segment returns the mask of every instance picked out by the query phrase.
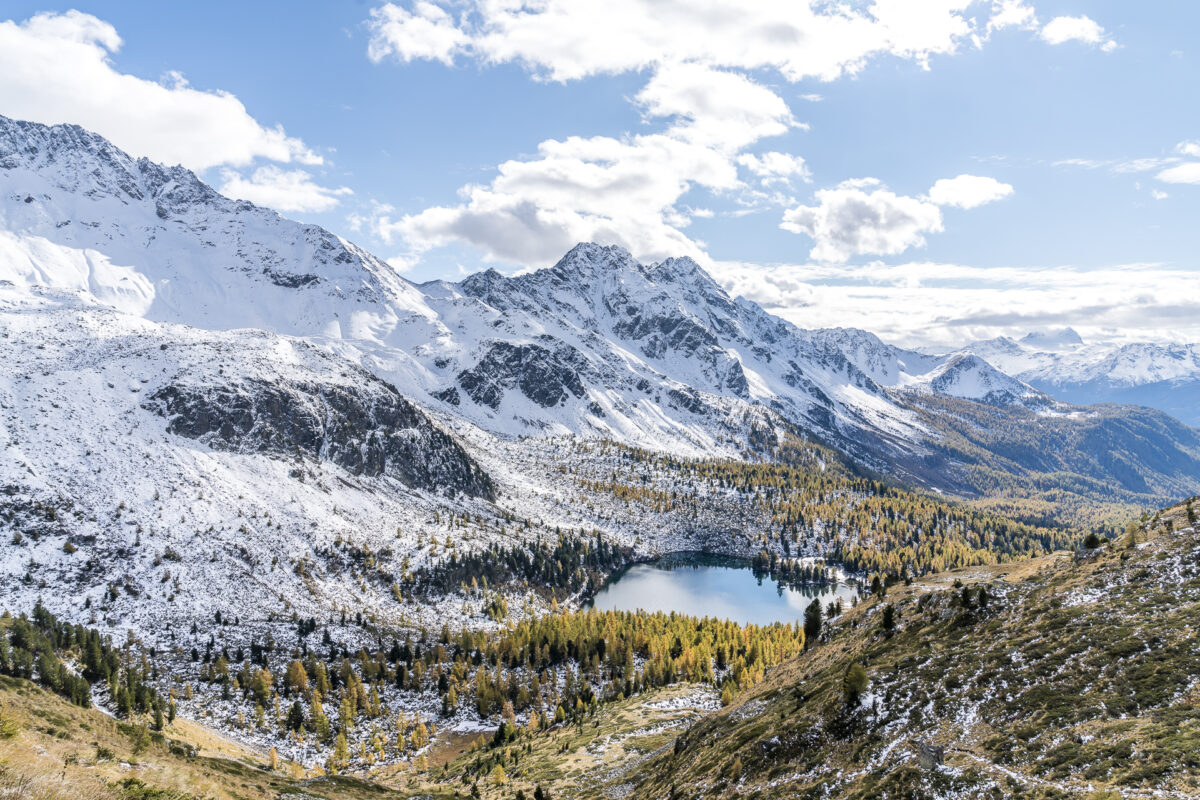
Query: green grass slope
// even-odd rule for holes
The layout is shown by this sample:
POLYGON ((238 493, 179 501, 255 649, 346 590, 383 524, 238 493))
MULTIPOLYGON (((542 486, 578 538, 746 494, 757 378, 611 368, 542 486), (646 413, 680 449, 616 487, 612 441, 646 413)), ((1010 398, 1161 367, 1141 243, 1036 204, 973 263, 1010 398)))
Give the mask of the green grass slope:
POLYGON ((894 589, 886 597, 863 604, 830 625, 821 644, 771 672, 763 683, 682 733, 672 749, 642 764, 636 772, 636 797, 861 798, 898 797, 1200 797, 1200 540, 1181 506, 1159 514, 1137 532, 1080 561, 1064 553, 1016 564, 946 573, 929 582, 894 589), (863 665, 869 681, 859 699, 848 702, 844 679, 853 664, 863 665), (944 748, 944 764, 921 766, 918 754, 922 744, 944 748), (894 608, 894 629, 884 629, 886 606, 894 608))

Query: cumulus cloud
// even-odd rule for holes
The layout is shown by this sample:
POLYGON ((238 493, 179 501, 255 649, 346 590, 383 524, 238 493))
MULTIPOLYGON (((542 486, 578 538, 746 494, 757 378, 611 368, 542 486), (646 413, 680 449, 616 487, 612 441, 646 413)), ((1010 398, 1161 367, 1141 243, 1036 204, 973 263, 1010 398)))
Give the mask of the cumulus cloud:
POLYGON ((777 152, 767 152, 760 155, 746 153, 738 157, 737 163, 759 178, 763 185, 790 181, 793 177, 808 181, 812 178, 810 171, 803 157, 777 152))
POLYGON ((1007 197, 1013 193, 1013 187, 994 178, 962 174, 954 178, 937 180, 931 188, 928 194, 930 201, 941 206, 951 206, 964 209, 971 209, 1007 197))
POLYGON ((739 196, 746 207, 795 202, 791 198, 749 187, 738 171, 763 188, 810 177, 804 158, 779 152, 747 153, 753 144, 801 126, 780 94, 746 72, 769 68, 791 82, 806 78, 829 80, 861 70, 872 57, 890 54, 926 64, 931 56, 954 52, 971 28, 964 11, 972 0, 931 0, 916 7, 902 0, 878 0, 865 9, 806 0, 787 4, 764 0, 617 0, 545 0, 535 5, 477 0, 453 4, 420 0, 411 4, 388 3, 371 12, 369 56, 373 61, 425 59, 449 63, 461 57, 485 64, 517 63, 541 80, 569 81, 593 75, 646 70, 649 79, 632 100, 654 132, 617 137, 583 136, 540 142, 535 156, 503 162, 492 181, 460 188, 461 201, 406 215, 375 214, 374 231, 389 242, 401 241, 411 256, 456 241, 472 244, 494 258, 532 266, 553 259, 577 240, 588 239, 621 244, 643 259, 683 254, 707 261, 702 245, 681 232, 698 213, 679 203, 694 188, 739 196))
POLYGON ((1025 3, 1021 0, 997 0, 993 4, 987 27, 987 32, 1013 27, 1025 30, 1036 30, 1039 25, 1034 7, 1025 3))
POLYGON ((388 57, 394 57, 406 63, 417 59, 434 60, 451 65, 455 55, 466 46, 469 37, 456 26, 449 14, 433 2, 414 2, 412 12, 392 3, 372 10, 368 24, 372 34, 368 48, 368 56, 373 61, 378 62, 388 57))
MULTIPOLYGON (((664 124, 659 132, 623 137, 574 137, 540 142, 535 157, 503 162, 490 184, 471 184, 460 189, 461 203, 434 207, 395 219, 379 215, 374 230, 388 242, 402 240, 413 255, 456 241, 470 243, 492 258, 535 266, 554 259, 580 239, 620 244, 644 259, 685 254, 706 261, 702 247, 680 231, 696 213, 677 207, 682 196, 696 186, 715 192, 741 191, 736 158, 744 146, 785 131, 796 124, 785 102, 776 93, 740 74, 689 63, 659 68, 633 100, 648 122, 664 124)), ((770 159, 771 169, 792 170, 803 168, 803 161, 784 163, 783 157, 770 159)))
POLYGON ((281 126, 269 127, 258 122, 232 93, 194 90, 178 73, 170 73, 163 83, 147 80, 117 71, 110 58, 123 44, 114 26, 85 12, 71 11, 63 13, 40 13, 23 22, 0 21, 0 108, 6 116, 48 124, 75 123, 101 134, 129 153, 198 170, 220 165, 245 166, 259 158, 280 162, 321 163, 321 158, 299 140, 286 135, 281 126))
POLYGON ((738 73, 714 69, 694 64, 672 64, 659 68, 635 99, 648 117, 676 119, 670 132, 678 138, 734 152, 762 138, 780 135, 797 124, 784 100, 773 91, 738 73))
POLYGON ((1043 27, 1040 34, 1041 38, 1049 44, 1054 45, 1075 41, 1098 46, 1106 52, 1116 49, 1117 45, 1108 35, 1101 25, 1087 16, 1060 16, 1054 18, 1043 27))
POLYGON ((780 228, 809 236, 815 242, 809 257, 824 262, 843 262, 856 255, 894 255, 926 244, 925 234, 943 231, 942 205, 970 209, 1012 195, 1013 187, 992 178, 962 174, 954 178, 938 180, 923 198, 897 195, 875 178, 863 178, 844 181, 833 189, 822 189, 815 193, 816 205, 792 208, 784 214, 780 228))
MULTIPOLYGON (((1184 161, 1180 158, 1164 159, 1159 163, 1174 164, 1157 173, 1156 177, 1159 181, 1176 184, 1200 184, 1200 162, 1184 161)), ((1182 156, 1200 158, 1200 142, 1194 141, 1182 141, 1176 147, 1176 152, 1182 156)))
POLYGON ((485 63, 521 63, 545 79, 565 81, 597 74, 617 74, 667 63, 691 63, 714 67, 778 70, 789 82, 811 77, 828 80, 859 71, 872 56, 891 54, 924 62, 934 55, 954 52, 971 27, 965 12, 972 0, 925 0, 917 5, 905 0, 876 0, 866 9, 809 0, 782 3, 768 0, 543 0, 535 4, 470 0, 456 25, 430 9, 431 3, 418 3, 411 11, 391 2, 372 13, 372 57, 449 59, 461 51, 485 63), (462 38, 452 36, 447 28, 453 25, 462 38))
POLYGON ((523 264, 543 264, 558 257, 573 244, 584 239, 617 243, 647 259, 686 254, 703 260, 703 251, 670 222, 677 222, 675 204, 692 185, 731 190, 739 186, 736 168, 724 152, 668 134, 651 134, 623 140, 607 137, 573 138, 541 142, 536 159, 512 160, 499 165, 497 177, 488 185, 469 185, 460 191, 465 202, 454 206, 438 206, 394 220, 382 215, 376 225, 376 232, 387 240, 401 239, 417 252, 459 240, 483 249, 490 257, 523 264))
POLYGON ((232 198, 245 200, 285 212, 326 212, 339 204, 341 196, 353 194, 349 188, 330 189, 316 184, 310 173, 302 169, 286 170, 270 165, 255 169, 249 177, 228 169, 222 171, 223 183, 220 189, 221 193, 232 198))
POLYGON ((1159 181, 1176 184, 1200 184, 1200 162, 1187 162, 1170 167, 1161 171, 1155 176, 1159 181))
MULTIPOLYGON (((537 80, 566 82, 603 74, 644 73, 647 81, 631 100, 653 132, 610 137, 583 136, 541 141, 534 156, 503 162, 493 180, 460 188, 460 201, 401 216, 377 215, 373 228, 390 242, 400 241, 412 255, 456 241, 468 242, 492 257, 531 266, 550 260, 579 238, 625 245, 641 259, 685 253, 705 261, 704 246, 680 232, 696 215, 680 203, 695 188, 732 197, 745 211, 796 205, 782 188, 794 180, 809 181, 809 165, 797 154, 750 152, 755 143, 804 126, 763 73, 788 81, 831 80, 861 72, 874 58, 899 57, 929 68, 934 57, 955 54, 964 42, 980 42, 979 0, 875 0, 869 3, 831 3, 824 0, 547 0, 412 0, 386 3, 371 13, 369 57, 376 62, 422 60, 520 65, 537 80)), ((970 186, 952 183, 938 190, 942 200, 898 196, 879 186, 865 188, 846 183, 823 192, 815 207, 788 210, 783 227, 813 236, 819 257, 837 259, 864 253, 896 253, 924 243, 924 235, 942 229, 940 203, 968 208, 1000 197, 1002 184, 981 179, 970 186)), ((1033 9, 1016 0, 996 0, 987 21, 992 28, 1036 25, 1033 9)))
POLYGON ((843 183, 832 189, 822 189, 815 193, 816 205, 799 207, 786 211, 780 226, 786 230, 807 235, 815 241, 809 257, 821 261, 843 262, 856 254, 894 255, 925 244, 925 234, 943 230, 942 213, 937 205, 924 199, 898 195, 888 190, 873 179, 860 179, 843 183))

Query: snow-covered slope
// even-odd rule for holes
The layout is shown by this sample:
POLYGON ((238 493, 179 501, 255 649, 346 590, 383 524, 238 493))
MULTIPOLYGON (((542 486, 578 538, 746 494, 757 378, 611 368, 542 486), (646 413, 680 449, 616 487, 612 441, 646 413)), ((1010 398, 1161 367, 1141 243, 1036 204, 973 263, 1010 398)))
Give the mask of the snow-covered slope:
MULTIPOLYGON (((321 228, 293 222, 252 204, 225 199, 186 170, 130 158, 101 137, 73 126, 45 126, 0 118, 0 277, 17 293, 66 292, 80 308, 109 308, 133 319, 215 333, 254 329, 301 339, 344 363, 359 385, 381 380, 395 405, 411 403, 493 450, 486 437, 573 436, 600 438, 687 455, 740 455, 750 448, 765 451, 784 434, 798 433, 829 443, 867 466, 925 485, 940 485, 927 457, 940 437, 911 403, 915 395, 943 396, 996 406, 1051 407, 1054 402, 997 370, 987 354, 931 356, 886 345, 870 333, 854 330, 803 330, 726 291, 689 258, 642 265, 620 248, 581 243, 553 266, 513 278, 488 270, 456 283, 412 284, 372 255, 321 228)), ((189 385, 157 390, 144 407, 168 416, 172 431, 236 453, 248 446, 316 452, 347 469, 367 468, 392 445, 363 443, 329 448, 326 437, 354 429, 362 408, 323 394, 319 406, 339 419, 298 430, 282 423, 293 407, 314 408, 313 385, 277 375, 278 387, 256 383, 252 360, 226 376, 226 387, 194 393, 189 385), (226 407, 238 404, 247 419, 242 428, 215 428, 203 418, 213 397, 226 407)), ((1030 345, 1008 342, 1004 346, 1027 355, 1030 345)), ((464 486, 472 481, 459 473, 449 483, 464 486)))
POLYGON ((252 204, 225 199, 186 170, 132 159, 101 137, 74 126, 45 126, 0 118, 0 280, 73 292, 138 317, 217 331, 248 327, 310 338, 372 371, 412 398, 502 435, 585 434, 685 452, 740 452, 748 430, 788 423, 808 431, 882 467, 898 452, 917 452, 925 431, 888 393, 901 385, 938 391, 926 375, 940 366, 939 360, 892 348, 862 331, 803 331, 726 292, 689 258, 642 266, 621 249, 581 244, 553 267, 513 279, 488 270, 456 284, 437 282, 415 287, 385 263, 319 227, 298 224, 252 204))
POLYGON ((301 225, 262 208, 222 197, 188 171, 132 159, 102 138, 74 126, 45 126, 0 118, 0 278, 16 285, 68 291, 136 316, 211 330, 258 328, 318 341, 393 383, 402 392, 502 434, 582 433, 695 452, 737 452, 746 430, 778 414, 837 439, 872 428, 911 441, 921 432, 840 354, 804 340, 793 328, 748 303, 731 300, 693 261, 673 260, 645 268, 622 251, 583 245, 550 270, 511 280, 489 271, 457 284, 412 285, 372 255, 318 227, 301 225))
POLYGON ((581 243, 552 267, 510 279, 490 270, 455 284, 438 282, 421 286, 430 305, 455 335, 416 349, 412 355, 440 380, 429 393, 456 413, 489 430, 508 433, 583 433, 687 451, 739 450, 748 426, 785 421, 852 448, 865 440, 915 443, 923 434, 907 412, 890 399, 886 391, 821 336, 814 336, 768 314, 752 302, 732 298, 691 259, 672 259, 656 264, 640 264, 621 248, 581 243))
POLYGON ((110 594, 131 612, 209 615, 213 608, 325 608, 352 603, 376 608, 387 592, 368 592, 338 570, 332 543, 351 539, 385 566, 413 551, 417 535, 439 509, 483 509, 496 486, 464 446, 378 378, 308 342, 259 331, 213 332, 151 321, 54 293, 0 286, 0 524, 7 532, 0 546, 0 582, 26 606, 55 587, 71 587, 71 594, 46 598, 57 609, 110 594))
POLYGON ((401 316, 408 324, 425 313, 419 293, 381 260, 319 227, 297 223, 250 203, 224 198, 183 167, 164 167, 144 159, 133 159, 99 136, 71 125, 46 126, 0 118, 0 278, 21 286, 40 286, 83 293, 117 309, 155 321, 180 323, 212 330, 253 327, 281 333, 382 340, 394 335, 401 316))
MULTIPOLYGON (((511 278, 488 270, 458 281, 413 285, 372 255, 330 233, 219 195, 188 171, 131 159, 102 138, 73 126, 47 127, 0 118, 0 526, 0 594, 14 607, 30 607, 35 597, 61 585, 131 625, 174 613, 191 619, 231 606, 304 613, 351 607, 394 619, 410 610, 392 595, 393 578, 457 547, 512 546, 565 530, 593 533, 648 551, 708 546, 718 530, 725 549, 756 553, 750 537, 735 541, 728 531, 754 528, 747 509, 721 505, 701 520, 650 512, 585 486, 613 475, 598 438, 693 457, 769 455, 774 444, 797 435, 817 440, 894 479, 967 495, 996 484, 992 469, 1022 481, 1032 473, 1069 471, 1073 484, 1147 493, 1200 490, 1199 444, 1159 418, 1134 426, 1075 423, 1087 413, 1059 404, 996 369, 983 354, 934 356, 893 347, 858 329, 804 330, 728 293, 689 258, 642 265, 620 248, 581 243, 551 267, 511 278), (1068 459, 1038 459, 1043 441, 1026 433, 1052 416, 1068 459)), ((46 598, 57 612, 77 611, 75 594, 46 598)), ((1009 341, 1002 347, 1028 356, 1029 346, 1009 341)))
POLYGON ((967 354, 954 356, 940 364, 918 383, 913 384, 913 388, 923 387, 932 392, 962 399, 968 399, 995 405, 1006 405, 1018 403, 1036 406, 1051 405, 1053 401, 1047 396, 1028 385, 1001 372, 978 356, 967 354))

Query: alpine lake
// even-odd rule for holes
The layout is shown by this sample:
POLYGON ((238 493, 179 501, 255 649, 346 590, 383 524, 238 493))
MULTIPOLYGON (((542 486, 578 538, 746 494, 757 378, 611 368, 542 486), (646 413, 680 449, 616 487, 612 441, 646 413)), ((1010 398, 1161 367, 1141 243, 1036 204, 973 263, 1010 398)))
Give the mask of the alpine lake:
POLYGON ((701 553, 672 553, 651 561, 636 563, 615 574, 591 600, 590 607, 600 610, 663 612, 731 620, 743 624, 768 625, 776 622, 789 623, 802 621, 805 608, 815 599, 820 599, 822 607, 841 599, 846 606, 852 605, 858 593, 857 587, 841 582, 805 584, 795 587, 784 586, 768 575, 756 574, 749 561, 701 553))

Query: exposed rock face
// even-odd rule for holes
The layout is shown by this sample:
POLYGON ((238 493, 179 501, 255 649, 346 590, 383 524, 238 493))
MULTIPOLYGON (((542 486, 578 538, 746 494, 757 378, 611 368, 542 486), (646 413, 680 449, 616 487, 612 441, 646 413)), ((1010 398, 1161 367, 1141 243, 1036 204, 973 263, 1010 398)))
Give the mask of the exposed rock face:
POLYGON ((451 436, 440 430, 416 407, 383 381, 365 376, 362 389, 294 381, 271 383, 253 379, 213 386, 174 383, 163 387, 150 396, 144 407, 168 418, 168 432, 201 441, 215 449, 327 460, 357 475, 393 477, 412 487, 433 490, 450 489, 478 497, 492 498, 494 491, 490 478, 451 436))
POLYGON ((494 342, 477 365, 458 374, 458 382, 475 403, 494 409, 498 408, 506 390, 516 388, 527 398, 543 408, 558 406, 571 396, 582 399, 586 392, 576 366, 583 360, 568 346, 560 346, 553 351, 536 344, 515 345, 505 342, 494 342))

